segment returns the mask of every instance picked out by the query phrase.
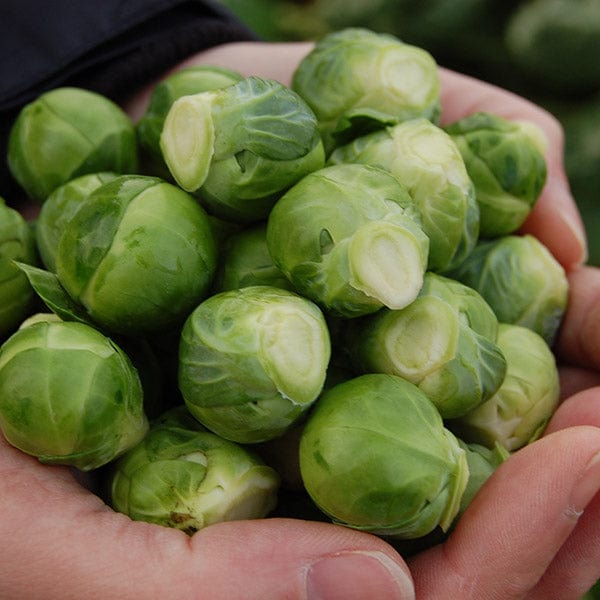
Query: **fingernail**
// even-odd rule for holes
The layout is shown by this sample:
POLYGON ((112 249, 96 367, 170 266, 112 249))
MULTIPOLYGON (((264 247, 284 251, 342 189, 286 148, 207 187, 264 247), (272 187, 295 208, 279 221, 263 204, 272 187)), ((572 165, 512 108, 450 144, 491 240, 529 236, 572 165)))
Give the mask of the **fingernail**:
POLYGON ((355 552, 345 552, 324 557, 311 565, 307 573, 306 584, 307 600, 336 600, 340 599, 349 600, 369 598, 376 598, 380 600, 414 600, 415 596, 414 588, 409 575, 395 562, 391 558, 380 552, 355 552))
POLYGON ((588 252, 587 239, 585 233, 579 224, 574 223, 571 217, 565 213, 561 213, 560 217, 563 222, 570 231, 577 244, 576 252, 578 256, 573 260, 577 264, 581 264, 587 261, 588 257, 588 252))
POLYGON ((589 461, 582 475, 577 482, 572 492, 570 505, 576 514, 581 514, 586 506, 600 489, 600 451, 589 461))

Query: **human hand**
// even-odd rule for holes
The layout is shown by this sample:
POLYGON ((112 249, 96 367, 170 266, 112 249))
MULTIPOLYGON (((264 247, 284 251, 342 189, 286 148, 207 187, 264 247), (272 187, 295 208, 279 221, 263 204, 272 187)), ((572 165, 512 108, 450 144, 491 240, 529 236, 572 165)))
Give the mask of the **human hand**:
MULTIPOLYGON (((219 524, 206 528, 190 538, 177 531, 131 520, 111 510, 93 493, 80 484, 68 468, 42 465, 0 441, 0 536, 11 543, 0 566, 0 596, 4 598, 144 598, 148 597, 209 598, 413 598, 432 600, 439 598, 577 598, 599 577, 600 467, 597 461, 584 477, 585 468, 600 453, 600 390, 579 391, 584 386, 600 382, 596 372, 579 370, 581 365, 599 368, 600 352, 576 340, 578 327, 600 327, 600 316, 593 316, 594 301, 584 301, 589 275, 572 270, 572 304, 558 343, 561 358, 571 358, 570 374, 577 367, 578 378, 569 378, 574 396, 561 405, 544 438, 513 455, 491 477, 446 542, 407 560, 412 573, 412 583, 406 564, 393 548, 374 536, 328 524, 288 519, 273 519, 219 524)), ((583 228, 565 182, 560 155, 561 131, 554 119, 530 103, 494 88, 442 70, 444 115, 447 121, 476 110, 493 110, 505 116, 539 119, 549 138, 550 174, 544 194, 524 228, 542 239, 569 270, 584 260, 583 228)), ((220 64, 245 72, 289 81, 290 69, 311 46, 307 44, 247 45, 242 53, 237 43, 208 51, 190 61, 220 64), (240 70, 240 57, 247 63, 240 70)), ((133 115, 143 107, 143 94, 131 100, 130 109, 133 115)))

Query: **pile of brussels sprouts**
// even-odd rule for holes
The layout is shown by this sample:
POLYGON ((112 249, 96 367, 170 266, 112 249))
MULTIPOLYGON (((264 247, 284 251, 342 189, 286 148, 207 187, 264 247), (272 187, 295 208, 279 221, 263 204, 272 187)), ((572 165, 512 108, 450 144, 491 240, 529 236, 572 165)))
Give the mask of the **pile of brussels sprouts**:
POLYGON ((394 539, 413 540, 449 530, 499 463, 540 435, 559 401, 558 373, 551 348, 567 303, 567 281, 560 265, 538 240, 517 232, 540 195, 547 176, 542 135, 531 125, 479 112, 442 128, 437 65, 427 52, 391 36, 349 28, 324 37, 297 67, 291 86, 214 67, 189 67, 156 85, 146 114, 135 125, 108 99, 77 88, 59 88, 44 94, 23 109, 11 130, 8 160, 12 173, 29 197, 40 202, 39 216, 29 223, 3 202, 0 209, 0 427, 8 442, 43 462, 96 471, 106 483, 108 504, 131 517, 192 532, 218 521, 262 517, 287 511, 280 505, 290 490, 325 519, 394 539))

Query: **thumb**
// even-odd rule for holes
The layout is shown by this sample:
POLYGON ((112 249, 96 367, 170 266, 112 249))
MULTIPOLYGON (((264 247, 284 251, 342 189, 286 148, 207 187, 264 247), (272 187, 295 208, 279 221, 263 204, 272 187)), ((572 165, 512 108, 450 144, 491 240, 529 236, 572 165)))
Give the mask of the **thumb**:
POLYGON ((48 600, 67 600, 84 598, 88 600, 160 598, 230 600, 240 598, 247 600, 270 598, 327 598, 362 599, 367 597, 405 599, 414 598, 413 586, 407 567, 393 549, 379 538, 331 524, 288 519, 271 519, 231 522, 210 526, 190 537, 177 530, 132 520, 115 512, 77 482, 69 468, 43 465, 9 446, 0 434, 0 538, 6 546, 0 566, 0 597, 7 600, 44 598, 48 600))

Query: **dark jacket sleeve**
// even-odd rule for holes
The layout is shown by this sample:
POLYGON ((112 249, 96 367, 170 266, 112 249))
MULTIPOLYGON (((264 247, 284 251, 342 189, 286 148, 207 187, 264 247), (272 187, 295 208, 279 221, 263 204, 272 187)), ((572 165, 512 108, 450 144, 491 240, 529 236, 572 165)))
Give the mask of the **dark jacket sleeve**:
POLYGON ((118 102, 157 77, 191 54, 226 42, 256 39, 253 33, 218 3, 207 0, 103 0, 99 2, 75 2, 71 0, 54 0, 50 2, 35 0, 3 0, 0 4, 0 21, 3 30, 0 36, 0 148, 2 159, 0 166, 0 194, 10 204, 10 195, 16 191, 6 164, 6 142, 11 125, 22 106, 47 90, 64 85, 84 87, 101 93, 118 102))

